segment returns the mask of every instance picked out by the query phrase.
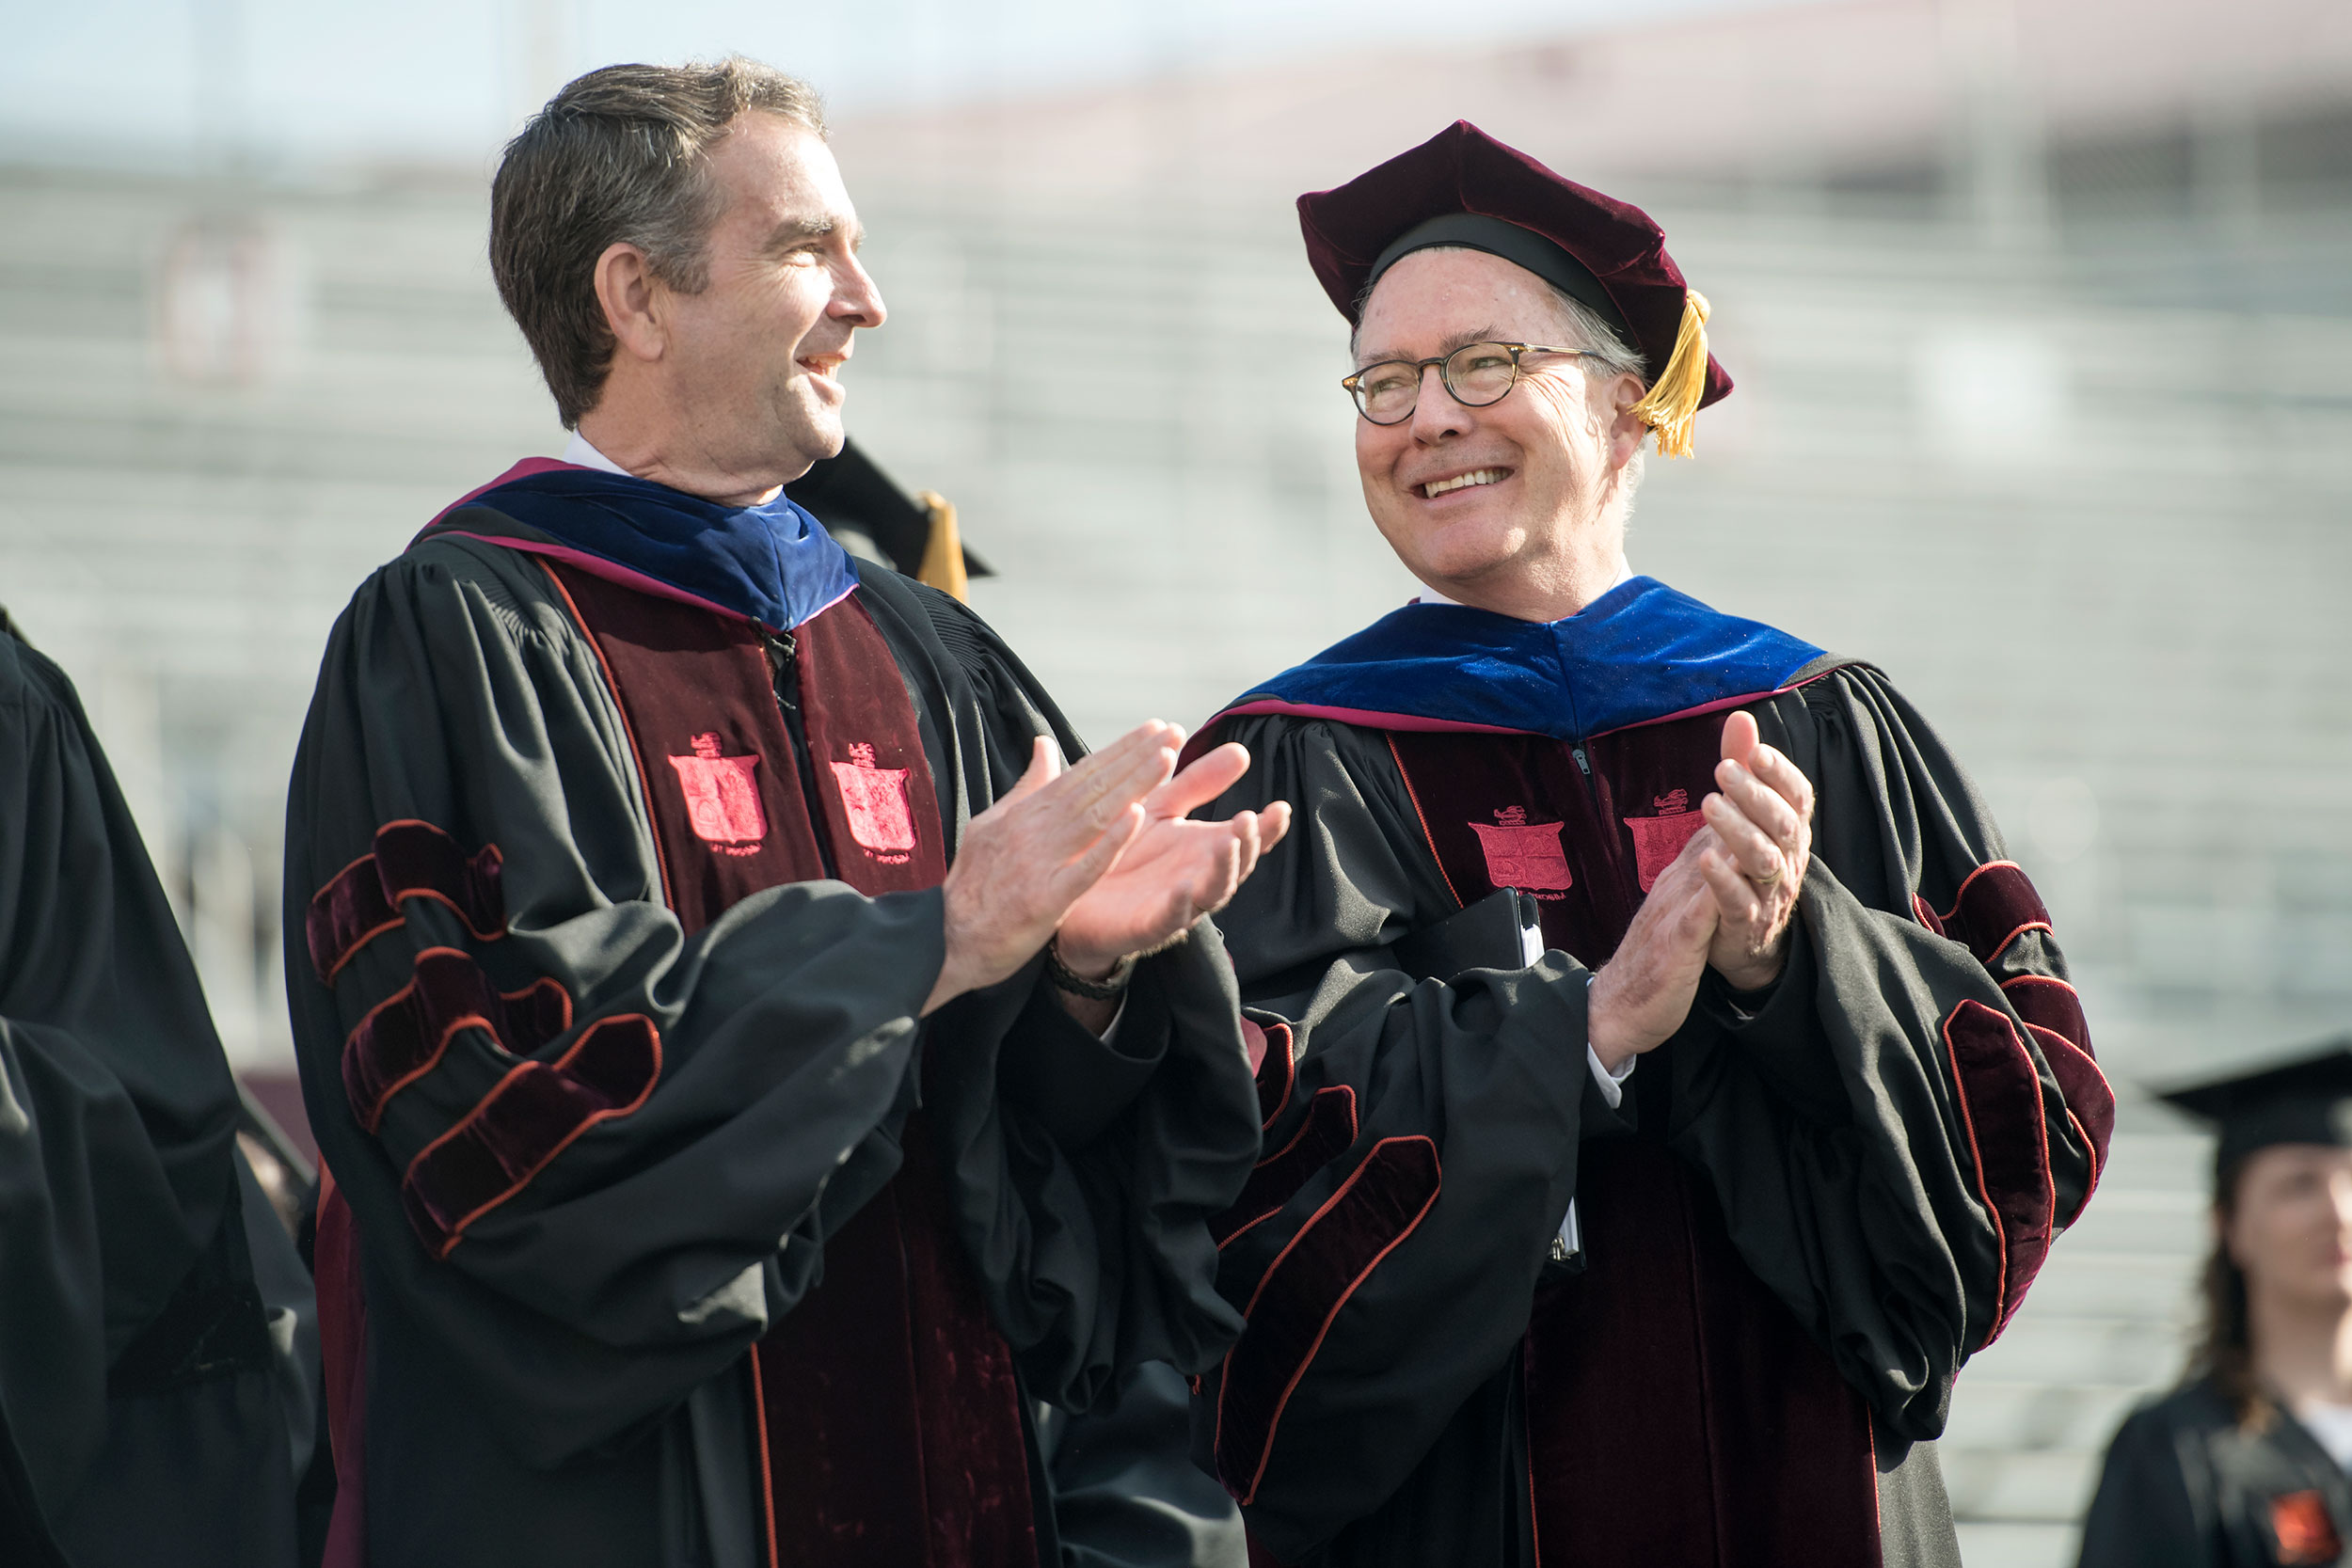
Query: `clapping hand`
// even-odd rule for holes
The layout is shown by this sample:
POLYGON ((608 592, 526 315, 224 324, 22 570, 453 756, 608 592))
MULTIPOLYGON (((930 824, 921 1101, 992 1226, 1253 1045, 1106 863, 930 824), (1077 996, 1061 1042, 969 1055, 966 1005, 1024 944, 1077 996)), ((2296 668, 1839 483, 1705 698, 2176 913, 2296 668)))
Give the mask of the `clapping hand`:
POLYGON ((1715 842, 1704 847, 1698 862, 1718 906, 1718 924, 1708 960, 1735 989, 1758 990, 1777 979, 1786 958, 1788 929, 1809 863, 1814 794, 1808 779, 1786 755, 1761 743, 1755 718, 1736 710, 1724 725, 1715 777, 1721 792, 1708 795, 1701 805, 1715 842))
POLYGON ((1145 799, 1143 824, 1108 870, 1071 907, 1058 928, 1057 944, 1062 960, 1082 976, 1109 972, 1126 956, 1151 951, 1184 934, 1200 916, 1221 909, 1256 865, 1260 855, 1281 839, 1290 822, 1290 804, 1278 801, 1259 812, 1243 811, 1224 822, 1190 821, 1189 813, 1216 799, 1247 773, 1250 756, 1242 745, 1228 742, 1200 757, 1145 799))
POLYGON ((1651 888, 1615 953, 1595 976, 1588 997, 1587 1038, 1596 1055, 1613 1070, 1629 1056, 1650 1051, 1673 1034, 1687 1016, 1704 970, 1710 965, 1738 990, 1758 990, 1777 979, 1786 958, 1788 927, 1809 861, 1813 791, 1803 772, 1782 753, 1761 743, 1754 716, 1736 710, 1724 725, 1716 779, 1720 788, 1701 804, 1706 821, 1651 888))
POLYGON ((1015 973, 1058 932, 1061 960, 1082 975, 1107 974, 1124 957, 1152 949, 1184 933, 1200 914, 1219 908, 1289 825, 1289 806, 1283 802, 1219 823, 1189 822, 1185 816, 1233 784, 1248 768, 1248 752, 1237 745, 1221 746, 1178 774, 1175 768, 1183 730, 1153 720, 1065 769, 1052 738, 1038 736, 1027 771, 1004 797, 971 821, 945 883, 946 958, 924 1013, 962 993, 993 984, 1015 973))

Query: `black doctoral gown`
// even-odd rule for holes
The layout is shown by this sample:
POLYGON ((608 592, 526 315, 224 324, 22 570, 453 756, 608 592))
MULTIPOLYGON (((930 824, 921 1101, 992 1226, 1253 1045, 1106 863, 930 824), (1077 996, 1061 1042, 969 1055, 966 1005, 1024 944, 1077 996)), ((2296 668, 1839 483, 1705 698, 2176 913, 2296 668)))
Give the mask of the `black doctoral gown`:
POLYGON ((273 1324, 255 1283, 255 1245, 300 1279, 291 1243, 242 1167, 234 1144, 239 1099, 191 963, 137 832, 66 675, 19 639, 0 614, 0 1562, 111 1568, 162 1563, 273 1568, 296 1561, 293 1436, 281 1400, 293 1310, 273 1324))
MULTIPOLYGON (((1156 1359, 1197 1371, 1231 1342, 1239 1316, 1216 1295, 1206 1218, 1230 1203, 1256 1155, 1257 1125, 1231 973, 1212 926, 1140 967, 1113 1045, 1095 1040, 1053 1001, 1037 967, 917 1021, 942 960, 941 895, 934 886, 869 896, 829 878, 790 881, 680 912, 663 895, 684 854, 726 875, 744 791, 787 778, 824 693, 800 689, 789 748, 742 738, 781 733, 773 690, 680 744, 659 744, 614 641, 581 628, 628 595, 527 554, 533 529, 475 503, 364 583, 333 633, 294 773, 287 846, 290 990, 313 1128, 356 1226, 366 1353, 358 1418, 370 1565, 764 1565, 807 1523, 790 1499, 835 1453, 791 1456, 791 1414, 764 1402, 756 1346, 818 1312, 846 1341, 808 1370, 831 1387, 806 1427, 833 1434, 903 1422, 905 1346, 877 1361, 846 1340, 893 1332, 892 1303, 841 1300, 839 1247, 863 1212, 905 1203, 904 1169, 944 1192, 953 1259, 891 1252, 888 1270, 968 1278, 1030 1396, 1083 1410, 1125 1369, 1156 1359), (437 966, 466 968, 485 1006, 437 1037, 447 1048, 390 1085, 347 1053, 368 1020, 437 966), (494 1110, 502 1085, 553 1085, 550 1129, 508 1128, 535 1152, 453 1172, 491 1198, 466 1215, 421 1196, 416 1172, 494 1110), (372 846, 387 904, 373 917, 336 904, 323 947, 319 910, 372 846), (576 1055, 612 1037, 659 1052, 599 1085, 576 1055), (670 821, 681 778, 699 842, 670 821)), ((950 856, 962 827, 1017 779, 1040 733, 1080 749, 1042 690, 984 624, 950 597, 868 567, 851 597, 823 614, 866 617, 888 655, 872 678, 904 688, 950 856)), ((1041 1560, 1057 1563, 1049 1481, 1025 1416, 1006 1443, 959 1449, 955 1432, 915 1433, 941 1469, 863 1481, 876 1505, 844 1528, 925 1536, 1013 1500, 955 1470, 1025 1480, 1041 1560)), ((746 634, 673 619, 635 637, 630 657, 658 675, 664 649, 746 634)), ((830 759, 835 779, 879 778, 871 745, 830 759)), ((837 1535, 825 1560, 901 1560, 837 1535)), ((818 805, 811 738, 796 773, 818 805)), ((702 698, 690 680, 664 700, 690 707, 702 698)), ((797 806, 767 795, 768 826, 797 806)))
MULTIPOLYGON (((1195 1429, 1268 1556, 1292 1564, 1956 1563, 1956 1541, 1933 1453, 1957 1370, 2011 1316, 2049 1242, 2089 1197, 2112 1111, 2045 915, 1964 774, 1876 670, 1822 657, 1750 696, 1658 704, 1697 709, 1565 736, 1263 709, 1226 717, 1198 741, 1241 740, 1256 761, 1216 813, 1290 799, 1300 821, 1220 917, 1245 991, 1270 1038, 1260 1081, 1268 1153, 1242 1204, 1223 1221, 1222 1289, 1250 1318, 1244 1338, 1201 1386, 1195 1429), (1710 975, 1683 1030, 1632 1070, 1620 1110, 1607 1108, 1586 1064, 1585 992, 1656 876, 1695 828, 1729 705, 1744 706, 1818 789, 1814 847, 1783 976, 1767 993, 1737 995, 1710 975), (1391 948, 1509 884, 1534 891, 1548 949, 1538 960, 1416 980, 1391 948), (1560 1262, 1553 1236, 1575 1197, 1582 1252, 1560 1262)), ((1479 667, 1442 655, 1469 611, 1412 612, 1400 625, 1438 628, 1428 666, 1452 679, 1479 667)), ((1524 666, 1541 692, 1561 679, 1557 663, 1524 666)), ((1646 666, 1671 675, 1689 645, 1646 666)))
POLYGON ((2219 1390, 2201 1379, 2136 1411, 2117 1431, 2084 1528, 2080 1568, 2267 1568, 2352 1562, 2352 1480, 2303 1425, 2274 1406, 2259 1422, 2242 1425, 2219 1390))

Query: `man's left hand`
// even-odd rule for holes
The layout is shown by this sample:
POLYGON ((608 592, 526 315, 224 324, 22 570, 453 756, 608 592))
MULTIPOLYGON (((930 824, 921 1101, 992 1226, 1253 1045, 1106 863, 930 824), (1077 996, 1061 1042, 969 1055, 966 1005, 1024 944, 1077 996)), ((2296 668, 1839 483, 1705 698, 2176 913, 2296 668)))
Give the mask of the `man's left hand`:
POLYGON ((1221 909, 1250 873, 1262 853, 1284 837, 1292 814, 1287 801, 1239 813, 1226 822, 1189 821, 1188 815, 1239 782, 1250 764, 1248 751, 1231 742, 1208 752, 1145 798, 1145 822, 1110 869, 1072 906, 1059 926, 1056 943, 1062 961, 1082 976, 1107 974, 1125 957, 1154 951, 1184 934, 1200 916, 1221 909))
POLYGON ((1701 809, 1718 842, 1701 852, 1700 866, 1718 903, 1719 918, 1708 961, 1736 990, 1758 990, 1777 980, 1785 961, 1788 928, 1809 862, 1813 790, 1809 782, 1788 757, 1761 742, 1755 718, 1737 710, 1724 724, 1716 779, 1720 792, 1708 795, 1701 809))

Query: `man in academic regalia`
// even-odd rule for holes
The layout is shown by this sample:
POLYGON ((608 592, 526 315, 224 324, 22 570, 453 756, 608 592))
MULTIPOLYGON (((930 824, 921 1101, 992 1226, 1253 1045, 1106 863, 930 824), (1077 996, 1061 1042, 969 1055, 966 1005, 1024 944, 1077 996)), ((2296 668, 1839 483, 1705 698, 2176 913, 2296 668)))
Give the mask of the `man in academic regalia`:
POLYGON ((360 589, 332 635, 294 768, 287 839, 290 990, 308 1106, 333 1182, 317 1243, 340 1488, 330 1561, 404 1565, 1058 1564, 1053 1505, 1028 1399, 1083 1409, 1135 1366, 1205 1367, 1240 1324, 1213 1291, 1208 1217, 1229 1205, 1255 1158, 1258 1126, 1230 969, 1206 922, 1287 821, 1284 808, 1186 820, 1247 766, 1236 748, 1174 775, 1176 730, 1152 723, 1085 759, 1046 694, 986 625, 952 598, 851 559, 778 488, 841 447, 842 367, 884 307, 855 254, 862 234, 804 86, 745 61, 707 68, 610 67, 567 86, 511 145, 493 188, 492 270, 575 436, 564 462, 526 461, 450 508, 360 589))
POLYGON ((1303 817, 1220 920, 1265 1046, 1259 1083, 1268 1154, 1219 1227, 1222 1290, 1249 1326, 1198 1395, 1196 1432, 1266 1556, 1289 1564, 1900 1564, 1957 1560, 1934 1450, 1958 1368, 2012 1319, 2050 1244, 2092 1191, 2112 1110, 2043 908, 1959 766, 1883 673, 1633 575, 1623 544, 1645 444, 1687 454, 1694 413, 1731 387, 1706 350, 1707 302, 1685 284, 1650 219, 1461 124, 1300 209, 1311 264, 1354 331, 1357 460, 1372 517, 1426 595, 1235 701, 1195 742, 1245 741, 1252 769, 1216 811, 1289 799, 1303 817), (1502 940, 1479 935, 1500 899, 1502 940))
POLYGON ((287 1376, 295 1307, 271 1312, 256 1275, 271 1271, 308 1291, 293 1244, 236 1150, 239 1096, 166 897, 70 681, 0 614, 0 1562, 30 1568, 143 1568, 161 1562, 226 1568, 291 1568, 297 1561, 295 1469, 310 1447, 315 1381, 287 1376))
POLYGON ((2204 1324, 2186 1382, 2131 1415, 2113 1440, 2084 1530, 2081 1568, 2265 1568, 2352 1561, 2352 1043, 2338 1040, 2288 1060, 2162 1093, 2162 1098, 2216 1129, 2213 1247, 2202 1274, 2204 1324))

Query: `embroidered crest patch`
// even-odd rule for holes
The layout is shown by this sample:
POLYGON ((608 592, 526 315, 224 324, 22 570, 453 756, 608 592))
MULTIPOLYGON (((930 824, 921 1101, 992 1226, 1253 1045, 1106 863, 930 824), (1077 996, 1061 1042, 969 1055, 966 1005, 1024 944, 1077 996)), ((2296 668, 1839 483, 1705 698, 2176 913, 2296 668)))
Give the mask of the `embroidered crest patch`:
POLYGON ((1705 821, 1703 814, 1690 808, 1688 791, 1678 788, 1652 800, 1657 816, 1621 818, 1633 836, 1636 854, 1637 883, 1642 892, 1648 892, 1664 869, 1673 863, 1705 821))
POLYGON ((2324 1496, 2314 1489, 2279 1496, 2270 1500, 2271 1522, 2279 1548, 2279 1561, 2283 1564, 2324 1564, 2337 1562, 2343 1549, 2324 1496))
POLYGON ((851 761, 828 763, 840 793, 851 836, 860 847, 883 863, 905 863, 917 845, 908 794, 908 768, 878 768, 873 745, 856 742, 849 748, 851 761))
POLYGON ((704 732, 691 736, 692 755, 670 755, 668 759, 679 778, 691 829, 697 836, 734 854, 750 853, 766 835, 767 827, 755 779, 758 759, 755 755, 721 755, 721 736, 715 732, 704 732))
POLYGON ((1528 823, 1524 808, 1515 806, 1495 811, 1495 824, 1468 823, 1478 836, 1492 884, 1498 888, 1516 887, 1534 892, 1562 892, 1573 886, 1573 879, 1560 837, 1564 822, 1528 823))

